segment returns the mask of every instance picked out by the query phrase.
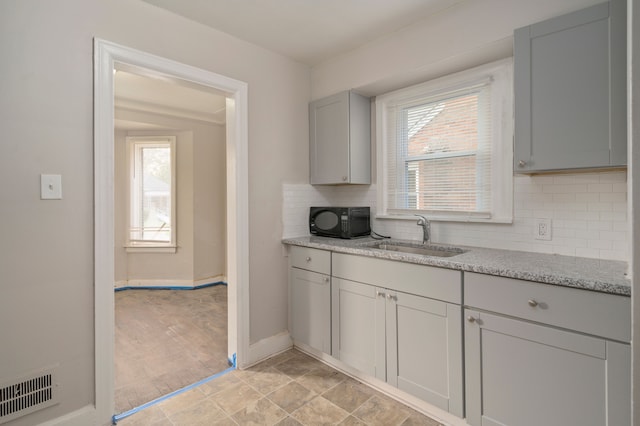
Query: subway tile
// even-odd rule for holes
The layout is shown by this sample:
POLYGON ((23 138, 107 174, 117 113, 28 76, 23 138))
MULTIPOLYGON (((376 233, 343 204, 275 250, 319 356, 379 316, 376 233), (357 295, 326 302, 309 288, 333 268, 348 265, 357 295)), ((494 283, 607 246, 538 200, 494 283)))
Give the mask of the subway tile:
POLYGON ((575 251, 575 255, 579 257, 596 258, 600 258, 600 250, 596 248, 578 247, 575 251))
POLYGON ((618 241, 625 241, 626 239, 626 232, 614 231, 600 231, 599 234, 601 240, 618 241))
POLYGON ((626 171, 619 171, 617 172, 611 172, 601 173, 599 176, 599 180, 601 183, 605 183, 626 182, 627 180, 627 175, 626 171))
POLYGON ((593 193, 597 193, 612 192, 613 188, 611 183, 599 183, 595 184, 588 184, 588 192, 593 193))
POLYGON ((600 193, 599 196, 600 202, 611 203, 619 203, 626 202, 627 200, 627 196, 626 192, 613 192, 609 193, 600 193))
POLYGON ((598 240, 589 240, 588 243, 588 248, 611 250, 612 248, 612 241, 604 240, 596 239, 598 240))

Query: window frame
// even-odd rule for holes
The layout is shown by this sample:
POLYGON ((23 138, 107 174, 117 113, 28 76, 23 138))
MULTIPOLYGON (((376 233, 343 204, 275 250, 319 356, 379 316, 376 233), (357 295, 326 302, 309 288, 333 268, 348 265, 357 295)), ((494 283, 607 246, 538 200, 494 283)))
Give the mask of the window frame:
MULTIPOLYGON (((473 68, 377 96, 375 100, 377 163, 378 179, 376 191, 378 208, 376 218, 383 219, 408 219, 415 220, 415 214, 425 215, 431 220, 441 221, 466 222, 513 223, 513 59, 509 58, 473 68), (393 209, 389 207, 388 181, 389 175, 388 159, 390 146, 386 139, 388 122, 387 109, 389 104, 416 102, 416 104, 455 91, 469 89, 482 83, 491 85, 490 103, 491 107, 491 182, 490 213, 486 214, 460 211, 437 211, 405 209, 393 209)), ((396 158, 396 173, 405 174, 405 169, 397 170, 398 165, 406 162, 410 157, 406 156, 401 158, 396 158)), ((398 131, 399 126, 393 130, 398 131)))
POLYGON ((125 247, 127 252, 148 252, 175 253, 177 248, 177 199, 176 195, 177 191, 176 182, 176 136, 126 136, 127 151, 127 179, 128 193, 127 200, 126 243, 125 247), (139 149, 145 146, 164 146, 168 145, 170 152, 171 184, 170 192, 171 194, 171 233, 169 242, 150 241, 141 241, 132 239, 133 230, 135 198, 137 193, 136 188, 136 169, 139 165, 136 153, 139 149))

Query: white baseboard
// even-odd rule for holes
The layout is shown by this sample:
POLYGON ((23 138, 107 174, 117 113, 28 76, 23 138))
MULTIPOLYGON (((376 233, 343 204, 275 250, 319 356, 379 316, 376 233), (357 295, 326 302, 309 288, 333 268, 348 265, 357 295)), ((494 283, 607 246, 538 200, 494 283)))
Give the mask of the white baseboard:
POLYGON ((191 288, 203 285, 222 282, 226 282, 226 278, 223 274, 202 279, 194 280, 180 280, 176 279, 172 280, 154 279, 121 280, 115 282, 115 289, 124 288, 153 287, 189 287, 191 288))
POLYGON ((293 342, 288 331, 286 331, 264 339, 250 345, 248 359, 245 366, 249 367, 267 358, 291 348, 293 346, 293 342))
MULTIPOLYGON (((93 405, 89 405, 80 409, 55 419, 40 424, 40 426, 79 426, 96 425, 96 410, 93 405)), ((106 426, 105 424, 100 426, 106 426)), ((111 424, 110 422, 106 424, 111 424)))
POLYGON ((227 280, 226 276, 222 275, 216 275, 218 276, 214 276, 202 279, 194 280, 193 283, 193 287, 209 284, 218 283, 222 282, 227 284, 227 280))
POLYGON ((294 342, 294 346, 299 350, 313 357, 351 377, 370 386, 380 392, 420 412, 447 426, 470 426, 465 420, 409 394, 406 393, 374 377, 368 375, 345 364, 339 360, 329 355, 300 342, 294 342))

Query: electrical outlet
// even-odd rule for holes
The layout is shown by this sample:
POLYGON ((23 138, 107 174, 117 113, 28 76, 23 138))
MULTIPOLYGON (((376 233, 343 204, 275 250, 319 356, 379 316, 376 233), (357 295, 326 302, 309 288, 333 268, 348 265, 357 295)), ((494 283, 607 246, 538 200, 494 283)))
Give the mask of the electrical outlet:
POLYGON ((551 219, 545 218, 536 218, 535 221, 535 226, 534 233, 535 239, 540 240, 551 240, 551 219))

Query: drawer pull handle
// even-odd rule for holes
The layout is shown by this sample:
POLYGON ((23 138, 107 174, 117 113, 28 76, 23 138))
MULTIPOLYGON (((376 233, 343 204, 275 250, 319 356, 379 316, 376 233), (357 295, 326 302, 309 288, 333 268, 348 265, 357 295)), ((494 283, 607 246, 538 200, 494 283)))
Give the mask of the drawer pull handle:
POLYGON ((306 261, 309 262, 312 260, 311 257, 306 257, 306 261))
POLYGON ((468 322, 473 323, 477 320, 472 316, 468 316, 467 318, 468 322))
POLYGON ((385 293, 380 291, 376 291, 376 296, 379 297, 385 297, 385 293))
POLYGON ((529 306, 533 307, 537 307, 538 306, 538 302, 536 300, 532 299, 528 300, 528 302, 529 306))

